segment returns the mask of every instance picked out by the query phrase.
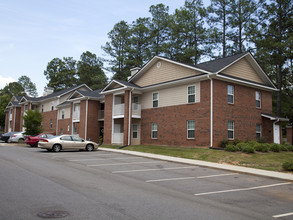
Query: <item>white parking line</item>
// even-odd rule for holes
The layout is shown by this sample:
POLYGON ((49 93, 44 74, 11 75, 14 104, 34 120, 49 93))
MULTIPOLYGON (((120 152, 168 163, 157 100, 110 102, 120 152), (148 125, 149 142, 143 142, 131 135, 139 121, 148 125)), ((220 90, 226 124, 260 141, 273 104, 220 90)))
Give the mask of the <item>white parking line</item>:
POLYGON ((65 157, 63 158, 68 157, 75 157, 90 156, 112 156, 117 154, 98 154, 100 155, 95 154, 91 155, 93 154, 78 155, 80 154, 72 155, 74 154, 69 155, 67 154, 65 155, 55 155, 57 156, 51 155, 51 156, 55 158, 56 156, 56 158, 61 157, 65 157))
POLYGON ((118 158, 101 158, 87 159, 82 159, 68 160, 74 162, 86 161, 101 160, 105 160, 114 159, 112 160, 117 159, 135 159, 138 157, 122 157, 118 158))
POLYGON ((230 192, 245 191, 253 190, 257 189, 266 188, 272 187, 285 185, 292 184, 291 182, 286 182, 284 183, 280 183, 276 184, 266 185, 254 187, 243 188, 237 189, 226 190, 218 191, 209 192, 194 194, 196 196, 206 195, 215 194, 230 192))
POLYGON ((148 180, 145 182, 155 182, 170 181, 182 180, 193 179, 208 178, 214 177, 227 176, 232 175, 236 175, 239 173, 231 173, 227 174, 223 174, 213 175, 207 176, 191 177, 186 177, 174 178, 164 179, 148 180))
POLYGON ((271 216, 274 218, 280 218, 293 215, 293 212, 289 212, 291 213, 287 213, 271 216))
POLYGON ((194 166, 191 166, 187 167, 177 167, 165 168, 149 169, 132 170, 120 171, 114 171, 111 173, 124 173, 139 172, 154 171, 169 170, 183 169, 194 168, 195 168, 194 166))
POLYGON ((159 162, 155 161, 157 162, 139 162, 125 163, 121 163, 109 164, 105 164, 91 165, 86 165, 89 167, 104 166, 109 166, 124 165, 136 164, 140 164, 155 163, 167 163, 165 162, 159 162))

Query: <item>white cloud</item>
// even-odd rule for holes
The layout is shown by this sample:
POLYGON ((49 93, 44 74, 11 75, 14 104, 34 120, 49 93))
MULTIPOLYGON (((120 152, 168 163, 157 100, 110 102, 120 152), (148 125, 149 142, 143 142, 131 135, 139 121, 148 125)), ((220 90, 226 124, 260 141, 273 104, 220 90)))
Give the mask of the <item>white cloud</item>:
POLYGON ((0 75, 0 89, 4 88, 8 83, 16 81, 16 80, 11 77, 4 77, 0 75))

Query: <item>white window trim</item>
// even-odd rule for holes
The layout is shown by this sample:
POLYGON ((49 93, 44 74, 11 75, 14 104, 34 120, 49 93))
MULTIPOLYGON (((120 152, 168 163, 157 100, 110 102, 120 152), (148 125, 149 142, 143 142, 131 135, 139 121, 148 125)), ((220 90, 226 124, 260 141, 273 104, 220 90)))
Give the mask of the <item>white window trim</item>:
POLYGON ((152 123, 151 128, 151 139, 158 139, 158 137, 154 138, 153 136, 153 132, 156 131, 157 133, 157 137, 158 135, 158 124, 156 123, 152 123), (157 130, 153 130, 153 124, 156 124, 157 126, 157 130))
POLYGON ((226 100, 228 101, 228 105, 229 104, 234 104, 234 99, 235 87, 233 85, 228 85, 227 88, 227 96, 229 96, 229 95, 233 97, 233 99, 232 103, 230 102, 229 101, 230 100, 226 100), (229 88, 228 90, 229 86, 231 86, 233 89, 233 94, 229 93, 229 88))
POLYGON ((261 109, 262 104, 261 101, 261 92, 260 91, 256 91, 255 94, 255 100, 260 102, 260 106, 258 106, 260 107, 256 106, 257 109, 261 109), (259 99, 257 99, 257 93, 259 93, 259 99))
POLYGON ((134 139, 138 139, 138 124, 133 124, 132 127, 132 138, 134 139), (133 137, 133 133, 136 132, 137 133, 137 137, 135 137, 137 138, 133 137), (135 132, 134 127, 136 125, 137 129, 135 132))
POLYGON ((154 92, 152 94, 152 108, 158 108, 159 107, 159 92, 154 92), (158 106, 156 107, 154 107, 154 101, 157 101, 158 101, 158 106), (153 95, 156 93, 157 93, 157 100, 154 100, 154 99, 153 95))
POLYGON ((191 139, 195 139, 195 120, 187 120, 187 139, 191 139), (193 130, 189 129, 188 127, 188 123, 189 121, 193 121, 194 123, 194 129, 191 129, 193 130), (188 136, 188 131, 192 130, 190 131, 194 130, 192 131, 194 131, 194 137, 189 138, 191 137, 188 136))
POLYGON ((51 111, 55 110, 54 109, 55 102, 53 100, 51 103, 51 111))
POLYGON ((188 85, 187 88, 187 103, 190 104, 196 103, 196 85, 188 85), (188 88, 191 87, 194 86, 194 94, 188 94, 188 88), (194 102, 189 102, 189 95, 194 95, 195 99, 194 97, 194 102))
POLYGON ((259 138, 260 137, 261 139, 262 135, 262 125, 260 124, 256 124, 256 134, 260 134, 259 138), (260 129, 260 131, 257 130, 257 125, 259 125, 260 129))
POLYGON ((65 119, 65 110, 63 108, 61 111, 61 119, 65 119))
POLYGON ((41 107, 41 112, 44 112, 44 104, 42 104, 41 107))
POLYGON ((233 120, 229 120, 228 123, 228 132, 231 131, 233 132, 233 137, 231 138, 230 139, 228 135, 228 139, 230 140, 234 140, 235 136, 235 122, 233 120), (233 122, 233 129, 229 129, 229 122, 233 122))

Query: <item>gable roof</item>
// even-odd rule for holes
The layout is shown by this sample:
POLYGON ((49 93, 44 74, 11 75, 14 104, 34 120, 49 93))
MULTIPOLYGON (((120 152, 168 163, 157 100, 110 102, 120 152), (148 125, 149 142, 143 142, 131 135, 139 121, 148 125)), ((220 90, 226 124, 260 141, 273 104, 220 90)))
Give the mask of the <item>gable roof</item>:
POLYGON ((111 89, 111 87, 116 87, 114 86, 119 85, 119 87, 118 88, 114 88, 111 90, 119 90, 129 88, 141 88, 141 87, 133 83, 125 81, 119 80, 113 79, 115 80, 113 80, 109 83, 108 84, 101 92, 101 94, 103 94, 108 91, 107 90, 111 89))
POLYGON ((90 91, 77 90, 66 100, 70 101, 70 100, 86 98, 95 99, 101 99, 105 97, 103 96, 105 95, 101 94, 102 89, 96 89, 98 90, 90 91))

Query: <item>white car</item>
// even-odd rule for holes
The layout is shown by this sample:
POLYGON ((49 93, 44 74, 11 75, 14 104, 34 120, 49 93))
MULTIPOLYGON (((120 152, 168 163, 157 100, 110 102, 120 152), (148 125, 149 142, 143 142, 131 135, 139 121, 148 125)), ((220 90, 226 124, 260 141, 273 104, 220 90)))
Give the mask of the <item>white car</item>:
POLYGON ((25 139, 24 134, 24 132, 18 132, 10 136, 10 139, 9 137, 8 142, 12 143, 13 142, 23 143, 25 139))
POLYGON ((59 136, 52 136, 54 137, 40 139, 38 146, 43 149, 47 149, 49 151, 59 152, 59 151, 67 149, 83 149, 88 151, 92 151, 98 148, 98 144, 94 142, 90 141, 87 141, 81 138, 71 135, 61 135, 59 136))

